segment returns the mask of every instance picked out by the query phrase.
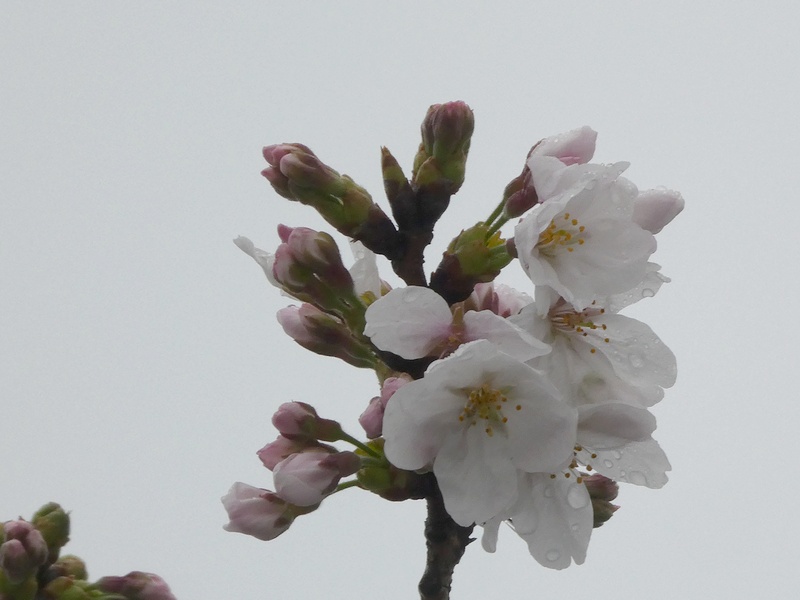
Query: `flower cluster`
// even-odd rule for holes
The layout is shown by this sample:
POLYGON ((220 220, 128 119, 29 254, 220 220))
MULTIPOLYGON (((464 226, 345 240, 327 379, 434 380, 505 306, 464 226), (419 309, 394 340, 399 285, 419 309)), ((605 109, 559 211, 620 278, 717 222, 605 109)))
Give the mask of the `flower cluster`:
POLYGON ((282 244, 273 255, 258 249, 244 237, 235 242, 262 266, 270 282, 303 304, 281 310, 277 316, 285 331, 304 348, 376 371, 381 388, 359 419, 369 439, 362 443, 303 403, 284 404, 272 420, 282 436, 258 453, 265 466, 274 472, 275 493, 237 483, 223 500, 231 519, 227 528, 270 540, 287 529, 296 516, 315 510, 327 495, 348 487, 361 487, 391 500, 440 496, 449 518, 461 528, 483 527, 483 548, 494 552, 502 522, 525 540, 533 557, 544 566, 558 569, 584 561, 591 532, 612 517, 618 481, 655 488, 665 485, 670 462, 652 436, 656 425, 650 409, 676 380, 675 356, 646 324, 619 313, 627 306, 655 294, 667 279, 650 259, 656 248, 655 235, 683 209, 683 198, 666 188, 641 192, 623 175, 628 163, 592 164, 597 133, 586 127, 542 140, 531 149, 521 174, 506 186, 502 200, 487 219, 465 230, 450 243, 430 278, 422 268, 422 251, 432 239, 434 225, 462 183, 473 125, 472 111, 461 102, 432 106, 422 125, 423 139, 409 179, 386 148, 381 161, 393 222, 352 179, 323 164, 305 145, 287 144, 265 148, 265 176, 281 196, 313 206, 335 229, 354 240, 355 265, 347 270, 331 236, 307 229, 279 227, 282 244), (501 270, 516 261, 533 284, 520 292, 495 281, 501 270), (405 286, 392 288, 378 275, 376 254, 386 257, 405 286), (355 452, 340 451, 328 442, 353 443, 355 452), (503 239, 502 227, 513 220, 513 234, 503 239))
POLYGON ((30 522, 21 518, 0 523, 0 599, 5 600, 176 600, 165 581, 160 577, 150 573, 135 571, 121 577, 103 577, 95 582, 88 581, 87 569, 83 561, 75 555, 60 555, 62 547, 69 541, 70 518, 68 514, 57 503, 50 503, 37 510, 30 522))

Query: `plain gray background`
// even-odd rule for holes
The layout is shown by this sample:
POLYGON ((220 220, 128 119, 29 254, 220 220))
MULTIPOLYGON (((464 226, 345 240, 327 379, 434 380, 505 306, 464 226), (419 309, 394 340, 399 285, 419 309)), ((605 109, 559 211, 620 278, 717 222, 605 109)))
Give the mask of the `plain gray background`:
MULTIPOLYGON (((631 161, 627 175, 643 189, 663 185, 683 192, 687 210, 658 237, 657 261, 674 282, 627 314, 646 320, 678 356, 679 381, 655 410, 660 423, 656 435, 673 463, 670 483, 659 492, 623 485, 616 516, 593 535, 585 565, 555 573, 538 566, 512 531, 502 530, 496 555, 471 546, 455 575, 453 598, 750 598, 768 589, 771 598, 789 598, 797 555, 795 436, 798 430, 796 303, 798 295, 798 16, 797 3, 663 2, 396 2, 4 2, 0 11, 0 403, 0 520, 25 515, 52 499, 72 510, 73 536, 67 550, 86 558, 92 578, 139 569, 161 573, 181 600, 228 598, 413 598, 424 561, 421 503, 392 504, 354 489, 332 498, 269 544, 221 530, 227 519, 219 499, 235 480, 270 488, 271 478, 254 453, 276 435, 269 420, 279 402, 305 400, 360 435, 356 419, 377 388, 371 374, 303 350, 283 334, 273 314, 291 302, 268 285, 261 270, 230 241, 243 234, 268 251, 277 246, 277 223, 329 229, 311 210, 278 197, 261 177, 263 144, 300 141, 312 147, 322 159, 368 188, 382 205, 378 147, 387 144, 409 172, 421 120, 429 104, 462 98, 475 109, 476 125, 466 183, 442 220, 428 258, 430 267, 456 231, 487 216, 537 139, 586 124, 600 131, 596 161, 631 161)), ((501 279, 523 289, 529 284, 516 264, 501 279)))

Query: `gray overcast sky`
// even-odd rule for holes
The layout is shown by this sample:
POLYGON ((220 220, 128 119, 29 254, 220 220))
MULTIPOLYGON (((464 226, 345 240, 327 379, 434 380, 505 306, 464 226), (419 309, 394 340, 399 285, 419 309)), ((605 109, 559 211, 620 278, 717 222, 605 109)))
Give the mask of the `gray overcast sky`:
MULTIPOLYGON (((597 161, 631 161, 627 175, 643 189, 662 185, 682 191, 688 207, 660 236, 655 260, 673 280, 655 298, 627 312, 646 321, 678 355, 679 381, 657 408, 658 438, 674 465, 669 484, 656 492, 622 485, 619 513, 593 536, 585 565, 554 573, 538 566, 512 531, 502 531, 496 555, 471 546, 456 572, 453 598, 618 598, 791 597, 799 524, 791 511, 798 494, 792 447, 800 419, 796 390, 797 350, 791 317, 798 292, 798 168, 798 12, 795 2, 668 2, 417 2, 6 2, 0 9, 0 403, 0 520, 25 515, 51 499, 72 510, 73 536, 67 549, 87 560, 92 577, 146 569, 163 575, 181 600, 228 598, 413 598, 424 561, 421 503, 391 504, 354 489, 332 498, 270 544, 221 530, 227 519, 219 499, 235 480, 270 488, 271 479, 254 452, 276 436, 269 417, 281 401, 304 400, 359 434, 356 418, 377 389, 371 374, 302 350, 283 334, 273 315, 290 301, 268 285, 260 269, 230 241, 244 234, 266 249, 275 249, 277 223, 327 228, 311 210, 279 198, 261 177, 263 144, 300 141, 382 199, 378 147, 386 144, 409 171, 422 116, 431 103, 462 98, 474 108, 476 124, 466 183, 439 225, 429 264, 459 229, 487 216, 537 139, 586 124, 599 131, 597 161)), ((501 280, 521 288, 529 285, 520 268, 509 268, 501 280)))

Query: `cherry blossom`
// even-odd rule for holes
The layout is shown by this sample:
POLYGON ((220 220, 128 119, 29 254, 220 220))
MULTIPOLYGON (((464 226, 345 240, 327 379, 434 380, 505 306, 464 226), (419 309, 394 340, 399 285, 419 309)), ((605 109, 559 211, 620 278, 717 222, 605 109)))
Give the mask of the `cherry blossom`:
POLYGON ((513 504, 517 495, 517 471, 534 472, 558 472, 571 461, 574 449, 577 413, 561 400, 558 392, 542 373, 498 350, 495 344, 482 340, 463 345, 454 354, 431 364, 422 379, 410 382, 397 390, 386 408, 383 426, 386 457, 397 467, 410 470, 432 468, 441 489, 447 511, 456 522, 463 525, 485 522, 513 504))
POLYGON ((609 165, 590 164, 566 166, 556 158, 532 154, 528 160, 533 182, 540 201, 516 227, 514 238, 520 262, 534 284, 548 286, 578 309, 586 308, 598 296, 625 292, 639 283, 645 275, 649 257, 656 249, 655 237, 633 221, 633 206, 639 192, 633 184, 620 176, 628 163, 609 165))
POLYGON ((365 314, 366 324, 364 332, 379 349, 391 352, 407 359, 413 359, 445 353, 462 343, 483 339, 491 341, 503 351, 522 361, 546 354, 549 350, 548 346, 507 320, 488 310, 478 311, 468 311, 461 316, 460 322, 454 320, 454 316, 446 301, 434 291, 423 287, 410 286, 393 290, 369 306, 365 314))

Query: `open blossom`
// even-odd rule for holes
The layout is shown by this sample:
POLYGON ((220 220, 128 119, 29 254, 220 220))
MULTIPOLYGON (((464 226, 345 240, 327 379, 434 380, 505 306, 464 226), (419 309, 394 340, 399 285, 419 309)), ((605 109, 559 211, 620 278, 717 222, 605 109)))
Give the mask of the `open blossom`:
POLYGON ((675 382, 677 371, 675 356, 649 326, 635 319, 595 306, 578 311, 565 301, 559 300, 553 304, 545 315, 533 305, 524 308, 519 315, 510 318, 518 325, 551 345, 552 351, 536 365, 547 370, 554 381, 564 392, 567 399, 575 404, 583 404, 619 400, 650 407, 663 397, 663 388, 671 387, 675 382))
POLYGON ((539 315, 533 305, 525 308, 513 320, 523 328, 534 332, 552 345, 552 352, 532 363, 547 372, 568 403, 579 412, 575 461, 611 478, 657 489, 665 484, 670 466, 665 454, 651 435, 655 428, 655 418, 645 409, 663 398, 663 388, 671 386, 675 382, 676 369, 674 355, 646 325, 636 320, 598 308, 578 311, 562 300, 553 305, 547 315, 539 315))
POLYGON ((454 354, 431 365, 422 379, 408 383, 396 391, 386 409, 383 426, 386 456, 392 464, 402 469, 415 470, 432 467, 442 493, 447 512, 460 525, 485 522, 513 504, 517 495, 517 472, 557 472, 570 462, 574 450, 577 413, 563 402, 544 374, 499 351, 493 343, 482 340, 462 345, 454 354))
POLYGON ((548 346, 507 320, 488 310, 464 312, 460 322, 455 322, 453 314, 445 299, 429 288, 410 286, 393 290, 369 306, 365 314, 366 324, 364 332, 379 349, 391 352, 407 359, 414 359, 437 354, 444 350, 466 342, 484 339, 494 343, 503 351, 522 361, 546 354, 549 350, 548 346))
POLYGON ((633 184, 620 176, 628 164, 618 163, 614 165, 578 164, 567 166, 554 157, 531 155, 528 162, 540 203, 516 226, 514 238, 520 262, 534 284, 548 286, 578 309, 586 308, 596 296, 625 292, 638 284, 645 275, 649 257, 657 248, 654 236, 633 221, 633 205, 639 193, 633 184))

